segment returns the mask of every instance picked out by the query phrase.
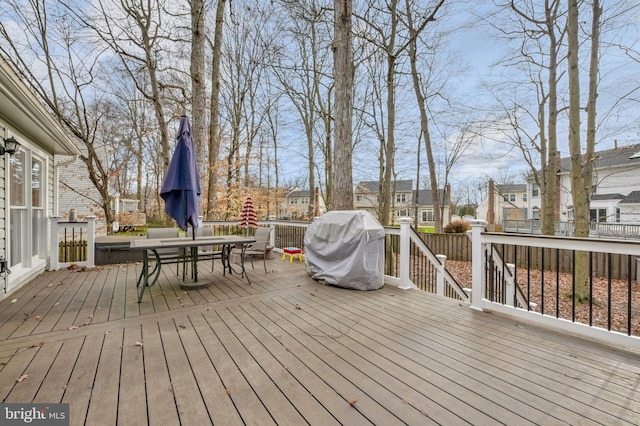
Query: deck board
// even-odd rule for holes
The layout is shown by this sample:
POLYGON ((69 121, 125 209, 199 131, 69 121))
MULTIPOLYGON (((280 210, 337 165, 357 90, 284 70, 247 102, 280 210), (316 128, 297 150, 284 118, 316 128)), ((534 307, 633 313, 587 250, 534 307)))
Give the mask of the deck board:
POLYGON ((250 333, 236 315, 228 310, 219 312, 222 321, 229 327, 229 331, 241 342, 245 350, 242 357, 234 357, 240 363, 255 364, 257 382, 272 382, 278 390, 272 394, 267 392, 267 395, 282 395, 286 401, 271 397, 267 400, 263 397, 263 402, 267 405, 275 420, 282 425, 284 419, 291 424, 303 424, 306 418, 310 423, 328 425, 335 424, 335 420, 324 407, 318 406, 317 402, 309 392, 281 365, 255 336, 250 333), (279 415, 273 415, 273 407, 288 407, 290 403, 295 412, 283 412, 279 415))
POLYGON ((140 425, 147 424, 147 413, 146 404, 140 403, 140 399, 145 395, 144 359, 143 348, 135 342, 143 342, 141 327, 133 327, 125 328, 122 347, 122 359, 120 375, 119 397, 118 402, 118 424, 123 424, 140 425))
POLYGON ((146 405, 149 419, 149 424, 156 425, 165 425, 179 424, 179 419, 173 390, 162 345, 158 324, 143 325, 142 330, 145 377, 145 394, 135 395, 131 395, 132 399, 128 403, 146 405))
MULTIPOLYGON (((208 355, 216 369, 227 394, 233 405, 245 424, 273 424, 271 417, 247 380, 241 372, 219 338, 217 333, 212 327, 213 320, 205 318, 193 318, 193 325, 201 340, 208 355)), ((206 312, 203 316, 215 313, 206 312)))
MULTIPOLYGON (((591 377, 586 371, 582 374, 577 374, 575 378, 585 384, 578 390, 566 385, 563 380, 571 371, 556 368, 553 358, 544 354, 536 354, 536 347, 544 347, 544 341, 535 346, 523 342, 532 338, 524 336, 514 346, 501 348, 499 342, 494 345, 485 346, 466 357, 465 351, 468 347, 467 339, 472 337, 463 336, 458 340, 452 332, 446 332, 446 325, 442 324, 435 330, 442 331, 442 337, 432 335, 420 340, 413 340, 407 344, 413 345, 422 340, 424 345, 443 344, 443 349, 439 351, 442 356, 453 351, 461 354, 451 360, 451 365, 459 363, 464 360, 482 363, 483 368, 470 371, 487 375, 487 377, 478 377, 479 382, 490 383, 489 379, 503 376, 501 390, 513 396, 520 395, 521 401, 531 404, 535 410, 550 411, 557 411, 555 402, 557 397, 570 397, 566 406, 561 409, 562 419, 582 419, 585 412, 595 413, 600 410, 599 422, 618 422, 617 418, 606 418, 608 413, 615 411, 618 406, 630 402, 625 398, 617 398, 614 392, 604 397, 598 397, 597 404, 581 402, 601 394, 602 389, 594 389, 595 393, 588 393, 591 377), (535 361, 540 360, 535 368, 542 368, 541 372, 533 369, 527 360, 535 361), (547 396, 547 401, 537 397, 538 394, 547 396), (606 402, 609 397, 614 398, 613 404, 606 402)), ((402 335, 396 331, 388 332, 391 338, 402 335)), ((391 318, 379 318, 380 321, 395 321, 391 318)), ((426 328, 419 333, 432 329, 426 328)), ((350 307, 357 306, 354 302, 350 307)), ((375 333, 379 333, 378 326, 375 333)))
MULTIPOLYGON (((365 417, 358 411, 352 408, 349 404, 345 404, 345 399, 331 387, 329 383, 323 380, 316 370, 324 367, 323 363, 313 363, 314 369, 310 368, 294 354, 283 338, 283 330, 272 322, 255 307, 250 305, 245 305, 232 308, 234 313, 248 330, 257 337, 274 358, 278 360, 306 391, 310 393, 327 412, 340 424, 364 424, 368 423, 365 417)), ((330 420, 320 413, 323 417, 324 424, 331 424, 330 420)), ((321 410, 320 406, 316 410, 321 410)))
POLYGON ((159 285, 146 290, 141 304, 137 302, 136 282, 141 268, 139 262, 78 271, 45 272, 0 304, 0 396, 3 402, 70 402, 71 425, 148 424, 152 425, 331 424, 470 424, 481 425, 506 424, 636 424, 640 414, 640 356, 626 349, 594 342, 489 313, 478 312, 461 303, 418 291, 403 291, 391 286, 367 293, 319 285, 308 278, 302 264, 268 260, 269 275, 257 261, 255 270, 248 268, 252 285, 236 274, 223 276, 222 269, 203 261, 198 277, 212 284, 197 290, 183 290, 174 265, 163 269, 159 285))
POLYGON ((208 413, 213 424, 231 425, 241 425, 242 421, 237 411, 233 405, 230 399, 214 365, 205 350, 204 345, 197 333, 189 317, 189 321, 180 321, 178 324, 178 329, 186 356, 186 360, 190 366, 194 377, 197 383, 208 413))
POLYGON ((114 330, 104 336, 103 343, 93 385, 91 391, 91 396, 86 419, 86 424, 116 424, 118 410, 114 408, 118 407, 119 382, 124 329, 114 330))

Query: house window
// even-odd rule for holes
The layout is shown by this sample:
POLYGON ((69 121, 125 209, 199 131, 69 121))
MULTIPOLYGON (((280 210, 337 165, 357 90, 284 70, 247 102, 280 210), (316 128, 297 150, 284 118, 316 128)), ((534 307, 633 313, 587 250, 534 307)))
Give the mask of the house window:
POLYGON ((605 209, 599 208, 601 209, 595 208, 597 209, 590 209, 590 221, 593 222, 607 222, 607 210, 605 209))
POLYGON ((42 162, 36 158, 32 158, 31 171, 31 203, 32 211, 31 215, 32 229, 32 239, 31 256, 39 256, 43 248, 39 243, 41 235, 45 234, 44 218, 42 182, 42 162))
POLYGON ((615 212, 615 221, 616 223, 620 223, 620 208, 618 207, 616 207, 615 212))
POLYGON ((522 201, 525 202, 527 201, 527 193, 523 193, 522 196, 522 201))
POLYGON ((408 211, 405 209, 401 209, 396 212, 396 217, 409 217, 408 211))
POLYGON ((307 198, 301 198, 301 204, 309 204, 309 199, 307 198))
POLYGON ((44 168, 44 161, 29 150, 23 148, 11 157, 9 161, 9 223, 8 227, 9 239, 9 264, 13 272, 19 274, 31 268, 45 257, 46 225, 44 208, 45 204, 46 174, 44 168))
POLYGON ((434 222, 434 213, 433 209, 422 209, 421 212, 421 222, 434 222))
POLYGON ((538 197, 539 195, 539 186, 537 184, 533 184, 532 187, 532 196, 534 197, 538 197))
POLYGON ((538 207, 534 207, 532 211, 532 219, 537 220, 539 220, 539 211, 538 207))
POLYGON ((299 204, 298 203, 298 198, 291 198, 290 200, 290 204, 293 205, 299 204))
POLYGON ((396 194, 396 203, 405 203, 406 201, 406 194, 402 193, 398 193, 400 194, 396 194))
POLYGON ((357 194, 356 197, 356 202, 362 202, 363 197, 361 196, 363 195, 357 194))
POLYGON ((26 200, 26 176, 25 172, 26 164, 26 152, 22 150, 10 157, 10 204, 11 208, 10 217, 11 238, 10 263, 12 267, 23 263, 23 238, 22 234, 26 231, 26 213, 27 209, 26 200))

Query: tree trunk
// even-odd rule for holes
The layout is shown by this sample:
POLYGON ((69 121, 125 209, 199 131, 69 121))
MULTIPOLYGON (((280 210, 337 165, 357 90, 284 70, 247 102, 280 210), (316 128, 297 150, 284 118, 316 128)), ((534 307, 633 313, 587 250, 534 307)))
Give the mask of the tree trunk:
POLYGON ((226 0, 217 0, 216 21, 213 46, 211 80, 212 78, 212 87, 210 101, 209 151, 207 173, 208 175, 208 184, 206 202, 206 219, 213 220, 215 216, 216 197, 217 175, 216 165, 220 149, 219 126, 220 105, 219 101, 220 85, 220 73, 224 18, 224 9, 226 4, 226 0))
MULTIPOLYGON (((545 145, 541 139, 541 147, 545 148, 541 151, 542 160, 547 159, 546 164, 543 164, 543 176, 544 192, 542 196, 542 235, 555 235, 555 223, 559 218, 559 211, 557 203, 557 182, 558 178, 557 171, 559 155, 557 144, 557 116, 558 112, 557 101, 557 63, 558 49, 555 29, 557 22, 557 4, 554 10, 546 6, 546 24, 549 41, 548 89, 548 121, 547 128, 548 140, 545 145)), ((544 119, 540 122, 544 126, 544 119)), ((545 137, 543 132, 540 137, 545 137)))
MULTIPOLYGON (((568 28, 568 63, 569 93, 569 147, 571 159, 571 174, 572 194, 575 222, 575 236, 585 238, 589 236, 589 207, 591 191, 592 161, 594 147, 588 147, 589 139, 587 139, 587 153, 583 156, 581 152, 580 123, 580 92, 578 51, 579 21, 577 0, 569 0, 567 24, 568 28)), ((589 299, 589 257, 588 252, 575 251, 575 291, 572 296, 578 303, 589 299)), ((591 57, 592 63, 590 73, 594 66, 593 61, 597 59, 597 49, 598 37, 596 32, 592 41, 592 56, 595 48, 596 57, 591 57)), ((589 105, 595 105, 595 98, 587 100, 589 105)), ((600 18, 594 14, 594 23, 600 18)), ((592 95, 591 80, 590 82, 590 96, 592 95)))
POLYGON ((206 128, 205 124, 206 104, 205 56, 205 15, 204 0, 190 0, 191 14, 191 30, 192 34, 191 53, 191 61, 190 68, 191 72, 192 94, 192 135, 197 155, 200 170, 205 170, 204 154, 206 145, 206 128))
POLYGON ((335 11, 334 22, 334 43, 333 47, 334 57, 335 102, 335 137, 334 164, 336 172, 334 182, 334 210, 353 210, 352 149, 353 79, 353 60, 351 27, 352 7, 352 0, 334 0, 335 11))

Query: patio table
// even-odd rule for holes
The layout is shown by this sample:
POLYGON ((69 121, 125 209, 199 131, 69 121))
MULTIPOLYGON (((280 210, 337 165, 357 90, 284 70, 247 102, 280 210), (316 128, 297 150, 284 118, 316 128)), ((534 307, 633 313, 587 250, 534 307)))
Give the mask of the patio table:
POLYGON ((138 294, 138 302, 141 302, 146 287, 150 287, 156 284, 160 275, 162 263, 170 263, 162 261, 157 251, 158 249, 169 248, 189 248, 191 253, 189 260, 192 264, 193 276, 193 281, 198 283, 198 273, 197 269, 198 259, 198 247, 205 246, 220 245, 223 247, 222 252, 222 257, 223 267, 231 273, 235 272, 229 260, 229 255, 231 248, 237 245, 242 246, 241 263, 241 272, 242 276, 246 276, 249 283, 250 281, 244 266, 244 252, 247 245, 255 242, 255 238, 232 235, 224 235, 226 236, 198 237, 195 239, 182 237, 174 238, 148 239, 140 239, 131 241, 130 246, 130 250, 142 251, 143 255, 143 268, 137 282, 136 286, 140 288, 138 294), (155 258, 155 267, 150 271, 149 259, 149 253, 152 253, 155 258))

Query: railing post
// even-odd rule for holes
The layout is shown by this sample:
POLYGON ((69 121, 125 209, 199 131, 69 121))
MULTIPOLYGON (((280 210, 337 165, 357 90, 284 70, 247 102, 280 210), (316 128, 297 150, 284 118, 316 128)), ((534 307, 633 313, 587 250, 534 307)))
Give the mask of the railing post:
POLYGON ((271 215, 267 217, 270 222, 269 226, 271 229, 271 231, 269 235, 270 240, 269 244, 270 246, 275 248, 275 242, 276 224, 272 222, 277 220, 275 215, 271 215))
POLYGON ((410 279, 410 226, 414 219, 405 217, 406 218, 399 218, 398 222, 400 225, 400 283, 398 287, 400 289, 410 289, 415 287, 410 279))
POLYGON ((87 216, 87 261, 87 267, 91 267, 91 268, 95 266, 95 224, 96 216, 87 216))
POLYGON ((60 217, 58 216, 50 216, 51 231, 50 254, 50 270, 58 270, 59 266, 58 267, 59 260, 58 256, 59 246, 58 234, 59 230, 59 224, 58 224, 60 217))
POLYGON ((515 264, 507 263, 506 266, 510 273, 511 279, 505 279, 506 283, 506 305, 511 306, 517 306, 515 299, 515 264))
POLYGON ((438 254, 435 256, 440 260, 440 264, 437 268, 436 287, 436 294, 440 296, 444 296, 444 276, 445 264, 447 257, 446 255, 438 254))
POLYGON ((482 236, 482 232, 486 229, 487 221, 475 219, 470 221, 472 229, 472 287, 471 308, 479 310, 482 310, 482 306, 484 282, 484 271, 483 271, 485 263, 482 236))

